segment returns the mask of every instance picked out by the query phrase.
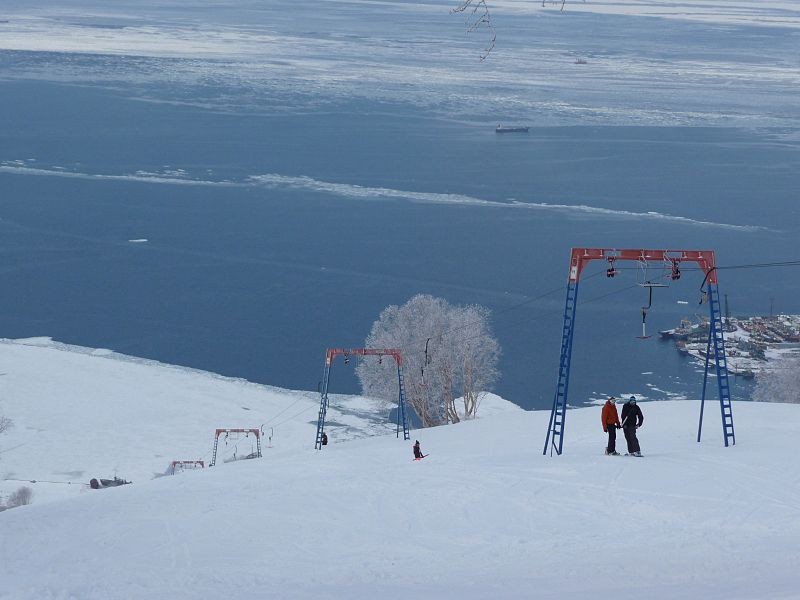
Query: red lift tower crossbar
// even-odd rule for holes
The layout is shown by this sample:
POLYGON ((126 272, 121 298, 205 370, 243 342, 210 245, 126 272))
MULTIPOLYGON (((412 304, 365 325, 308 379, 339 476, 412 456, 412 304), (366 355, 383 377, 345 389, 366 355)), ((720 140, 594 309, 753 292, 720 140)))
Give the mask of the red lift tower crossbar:
POLYGON ((645 264, 658 261, 676 268, 683 262, 692 262, 697 263, 699 267, 707 276, 706 282, 717 285, 716 267, 714 251, 706 250, 663 250, 629 249, 577 248, 573 248, 571 252, 569 276, 569 282, 578 283, 582 271, 588 262, 595 260, 607 260, 612 270, 616 261, 637 261, 645 264))

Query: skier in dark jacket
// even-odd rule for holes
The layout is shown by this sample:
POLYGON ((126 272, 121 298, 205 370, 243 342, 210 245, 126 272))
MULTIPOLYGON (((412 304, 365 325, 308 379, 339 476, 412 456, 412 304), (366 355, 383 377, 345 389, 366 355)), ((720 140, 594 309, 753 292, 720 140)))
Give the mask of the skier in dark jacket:
POLYGON ((641 410, 637 404, 635 396, 631 396, 628 402, 623 406, 621 415, 623 430, 627 444, 628 454, 634 456, 641 457, 640 446, 637 438, 636 431, 643 423, 643 415, 641 410))
POLYGON ((420 446, 420 442, 416 439, 413 449, 415 460, 420 460, 426 456, 422 454, 420 446))

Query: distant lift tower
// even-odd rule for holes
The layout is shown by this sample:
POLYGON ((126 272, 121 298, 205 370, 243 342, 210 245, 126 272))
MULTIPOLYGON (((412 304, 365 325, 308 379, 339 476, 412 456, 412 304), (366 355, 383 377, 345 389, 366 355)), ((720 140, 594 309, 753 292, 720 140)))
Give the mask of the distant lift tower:
POLYGON ((615 275, 614 265, 618 261, 637 261, 640 265, 655 262, 665 265, 670 278, 675 281, 680 278, 680 263, 685 262, 697 263, 705 276, 701 285, 702 301, 709 303, 710 321, 697 441, 701 438, 702 425, 710 356, 713 349, 722 420, 725 447, 735 443, 728 373, 725 349, 714 251, 580 248, 572 248, 571 253, 562 335, 557 384, 543 454, 554 452, 560 456, 563 449, 563 438, 566 414, 571 360, 579 283, 582 271, 590 260, 607 260, 610 266, 607 271, 608 278, 615 275))
POLYGON ((328 348, 326 354, 317 427, 315 449, 321 449, 323 445, 323 439, 325 420, 329 402, 328 397, 328 391, 331 369, 334 358, 338 355, 344 356, 344 363, 348 363, 351 356, 377 356, 379 362, 385 357, 390 357, 396 362, 399 395, 398 396, 397 425, 397 437, 399 438, 401 427, 405 441, 410 439, 408 423, 405 407, 405 401, 404 378, 402 368, 402 355, 400 350, 392 349, 358 348, 351 349, 337 348, 328 348))

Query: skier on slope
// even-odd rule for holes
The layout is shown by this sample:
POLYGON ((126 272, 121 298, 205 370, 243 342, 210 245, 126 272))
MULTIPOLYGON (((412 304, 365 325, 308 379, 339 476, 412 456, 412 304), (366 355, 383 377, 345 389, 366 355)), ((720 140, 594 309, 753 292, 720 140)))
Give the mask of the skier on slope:
POLYGON ((641 457, 640 446, 637 438, 636 431, 643 423, 643 415, 641 410, 637 404, 635 396, 631 396, 628 402, 623 406, 622 413, 622 425, 627 445, 629 455, 641 457))
POLYGON ((621 428, 620 422, 616 406, 614 401, 615 399, 612 395, 606 402, 603 407, 601 415, 601 420, 603 429, 608 435, 608 441, 605 453, 607 455, 619 456, 619 453, 615 450, 616 436, 616 430, 621 428))
POLYGON ((415 460, 420 460, 426 456, 422 454, 420 446, 420 442, 416 439, 413 449, 415 460))

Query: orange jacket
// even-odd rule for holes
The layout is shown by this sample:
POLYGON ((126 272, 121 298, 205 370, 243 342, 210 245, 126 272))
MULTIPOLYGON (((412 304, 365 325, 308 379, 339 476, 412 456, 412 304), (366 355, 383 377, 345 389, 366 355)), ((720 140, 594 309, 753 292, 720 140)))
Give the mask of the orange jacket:
POLYGON ((601 419, 604 433, 607 430, 607 426, 612 425, 618 426, 620 423, 616 406, 612 401, 608 400, 603 407, 602 412, 601 419))

